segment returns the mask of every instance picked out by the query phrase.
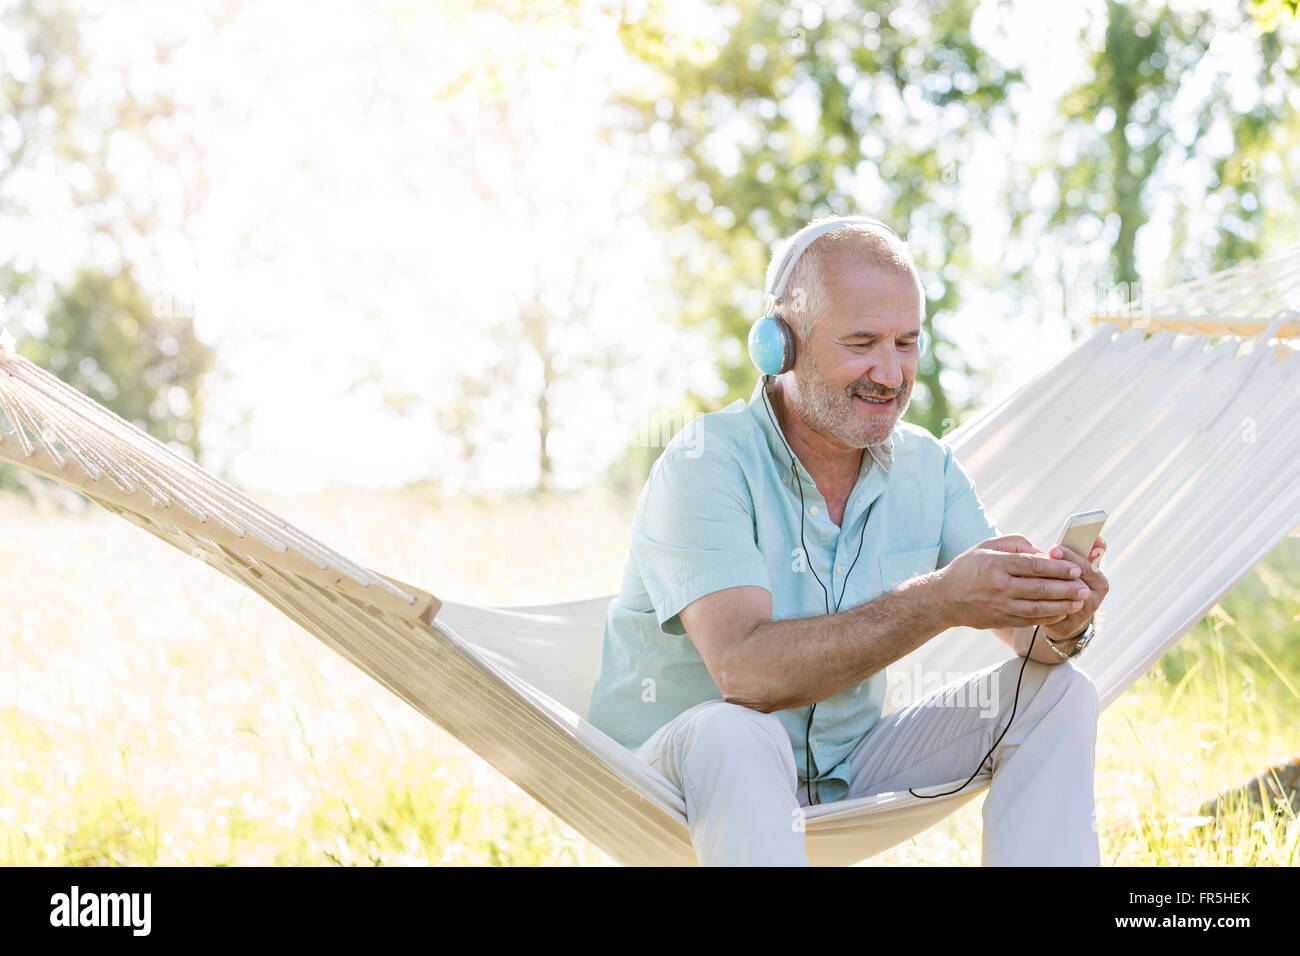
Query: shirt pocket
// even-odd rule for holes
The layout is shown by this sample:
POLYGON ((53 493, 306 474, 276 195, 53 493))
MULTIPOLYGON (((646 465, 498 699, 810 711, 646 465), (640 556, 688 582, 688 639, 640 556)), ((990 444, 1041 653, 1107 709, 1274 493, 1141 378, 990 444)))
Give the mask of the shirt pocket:
POLYGON ((880 556, 879 563, 882 591, 891 591, 910 578, 936 569, 940 546, 936 545, 932 547, 896 552, 880 556))

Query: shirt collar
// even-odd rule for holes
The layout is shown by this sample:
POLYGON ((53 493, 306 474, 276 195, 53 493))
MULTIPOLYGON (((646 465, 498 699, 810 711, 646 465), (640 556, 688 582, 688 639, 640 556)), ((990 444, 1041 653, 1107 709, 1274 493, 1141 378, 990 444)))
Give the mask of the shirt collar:
MULTIPOLYGON (((793 456, 801 479, 815 485, 814 481, 803 465, 787 446, 784 436, 780 430, 770 398, 763 393, 765 377, 760 376, 748 403, 749 409, 762 431, 770 453, 778 462, 788 463, 793 456)), ((886 477, 892 467, 896 426, 883 442, 864 450, 858 480, 861 484, 878 460, 886 477)))

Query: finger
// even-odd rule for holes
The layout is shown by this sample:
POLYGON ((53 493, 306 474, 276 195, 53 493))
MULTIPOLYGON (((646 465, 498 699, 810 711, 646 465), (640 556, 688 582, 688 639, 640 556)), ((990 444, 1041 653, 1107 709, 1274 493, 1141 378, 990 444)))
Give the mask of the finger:
POLYGON ((1079 578, 1083 571, 1077 563, 1061 559, 1055 559, 1038 553, 1009 555, 1000 562, 1002 568, 1014 576, 1058 578, 1062 579, 1079 578))
POLYGON ((1105 598, 1109 590, 1109 583, 1102 571, 1098 570, 1087 574, 1080 579, 1086 583, 1091 593, 1086 600, 1087 610, 1094 612, 1105 598))
POLYGON ((1028 539, 1021 535, 1006 535, 983 542, 985 547, 992 550, 1002 551, 1008 553, 1042 553, 1028 539))
POLYGON ((1054 601, 1037 601, 1013 600, 1007 608, 1007 613, 1023 619, 1028 626, 1059 623, 1079 611, 1072 602, 1054 601))
POLYGON ((1040 601, 1085 602, 1093 595, 1093 590, 1079 579, 1066 580, 1037 577, 1013 577, 1006 590, 1011 598, 1040 601))
POLYGON ((1051 555, 1058 556, 1062 560, 1068 560, 1075 564, 1080 570, 1080 578, 1094 588, 1100 583, 1098 578, 1099 572, 1092 560, 1084 558, 1076 552, 1063 546, 1057 546, 1052 549, 1051 555))
POLYGON ((1057 617, 1037 619, 1031 618, 1020 618, 1010 617, 1007 619, 1009 627, 1020 628, 1032 628, 1051 627, 1059 624, 1065 618, 1057 617))
POLYGON ((1010 617, 1007 620, 1007 626, 1015 628, 1034 628, 1051 627, 1059 623, 1059 618, 1045 619, 1019 618, 1010 617))
POLYGON ((1095 561, 1080 559, 1078 566, 1082 569, 1079 580, 1094 591, 1105 592, 1108 586, 1108 580, 1100 570, 1095 561))
POLYGON ((1058 545, 1053 547, 1049 553, 1050 557, 1072 561, 1081 565, 1085 562, 1085 558, 1080 554, 1069 548, 1062 545, 1058 545))

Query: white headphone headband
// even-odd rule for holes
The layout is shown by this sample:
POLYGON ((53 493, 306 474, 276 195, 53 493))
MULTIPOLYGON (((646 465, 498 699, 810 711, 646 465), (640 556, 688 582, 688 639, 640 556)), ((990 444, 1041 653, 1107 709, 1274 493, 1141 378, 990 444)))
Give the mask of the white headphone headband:
POLYGON ((869 217, 851 216, 838 217, 812 225, 805 226, 790 239, 785 253, 768 289, 767 314, 771 314, 777 302, 781 301, 799 258, 806 249, 818 238, 828 232, 843 226, 857 223, 881 227, 896 237, 901 239, 896 232, 883 222, 869 217))

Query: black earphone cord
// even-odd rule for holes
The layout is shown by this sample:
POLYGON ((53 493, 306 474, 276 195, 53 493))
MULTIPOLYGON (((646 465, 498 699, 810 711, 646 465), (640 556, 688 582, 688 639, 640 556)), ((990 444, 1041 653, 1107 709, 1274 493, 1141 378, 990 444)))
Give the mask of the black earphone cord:
MULTIPOLYGON (((918 794, 909 786, 909 793, 918 798, 929 799, 953 794, 961 790, 975 778, 1007 732, 1014 720, 1024 670, 1035 642, 1039 626, 1035 626, 1031 641, 1019 672, 1011 716, 1006 726, 968 779, 955 789, 943 793, 926 795, 918 794)), ((793 454, 787 443, 786 447, 790 455, 791 475, 797 484, 800 498, 800 541, 805 561, 823 591, 827 615, 831 613, 829 592, 813 567, 804 537, 804 514, 805 502, 802 490, 802 483, 796 471, 793 454)), ((809 806, 813 804, 811 784, 811 758, 810 735, 816 707, 815 703, 810 707, 805 734, 805 778, 809 806)), ((847 581, 862 552, 867 524, 875 503, 873 500, 864 519, 857 554, 845 575, 840 596, 835 605, 836 614, 847 590, 847 581)), ((779 432, 766 391, 766 382, 762 386, 766 409, 774 427, 779 432)))
POLYGON ((1010 719, 1003 730, 970 777, 956 789, 942 793, 925 795, 916 793, 910 786, 908 791, 914 796, 925 799, 941 797, 955 793, 962 789, 974 779, 1008 730, 1014 720, 1023 673, 1036 639, 1039 626, 1035 626, 1029 647, 1023 660, 1018 677, 1016 690, 1013 700, 1013 706, 1010 719))
MULTIPOLYGON (((805 562, 823 591, 826 613, 831 613, 829 593, 826 586, 821 580, 814 567, 806 544, 804 532, 804 519, 805 501, 802 489, 802 483, 797 473, 792 451, 786 442, 787 450, 790 456, 791 477, 796 483, 800 499, 800 542, 805 562)), ((811 758, 810 735, 816 707, 815 703, 810 707, 805 734, 805 777, 809 806, 813 803, 811 784, 811 758)), ((863 522, 858 551, 848 571, 845 575, 840 597, 834 606, 837 613, 847 590, 847 581, 862 552, 867 524, 875 502, 873 501, 863 522)), ((766 381, 761 386, 766 408, 775 430, 780 434, 780 429, 776 422, 766 391, 766 381)))

